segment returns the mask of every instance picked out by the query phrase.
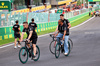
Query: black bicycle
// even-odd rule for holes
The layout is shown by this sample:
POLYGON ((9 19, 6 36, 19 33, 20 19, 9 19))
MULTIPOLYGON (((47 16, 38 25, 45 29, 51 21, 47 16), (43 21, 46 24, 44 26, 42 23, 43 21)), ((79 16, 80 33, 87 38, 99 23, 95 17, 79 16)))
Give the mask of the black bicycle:
MULTIPOLYGON (((53 34, 50 34, 50 36, 52 39, 52 40, 49 46, 49 49, 52 54, 55 54, 55 49, 57 42, 56 37, 55 39, 53 34)), ((69 41, 70 47, 70 52, 72 50, 73 46, 73 42, 69 37, 68 43, 69 41)))
MULTIPOLYGON (((54 49, 55 52, 54 53, 56 58, 59 58, 60 54, 61 53, 65 53, 64 48, 64 42, 62 46, 60 40, 62 40, 62 38, 58 37, 53 37, 55 36, 51 34, 50 36, 53 38, 53 41, 56 41, 55 48, 54 46, 55 51, 54 49), (57 42, 56 38, 59 38, 59 42, 57 42)), ((64 56, 69 56, 70 52, 70 44, 69 41, 67 46, 68 48, 68 54, 64 56)))
POLYGON ((27 41, 22 41, 25 42, 25 46, 20 49, 19 54, 19 59, 21 63, 25 64, 28 60, 29 56, 32 60, 37 61, 38 61, 38 60, 40 56, 40 50, 38 46, 36 44, 36 56, 34 60, 33 57, 34 55, 32 43, 28 43, 27 41), (30 45, 30 49, 29 47, 30 45))

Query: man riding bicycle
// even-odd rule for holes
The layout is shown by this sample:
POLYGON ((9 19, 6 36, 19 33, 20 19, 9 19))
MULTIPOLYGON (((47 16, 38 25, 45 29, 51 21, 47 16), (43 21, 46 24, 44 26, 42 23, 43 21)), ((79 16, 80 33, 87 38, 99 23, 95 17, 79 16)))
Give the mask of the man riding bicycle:
MULTIPOLYGON (((67 44, 68 44, 68 38, 70 37, 68 36, 67 31, 68 28, 67 28, 67 25, 65 23, 63 23, 63 21, 61 19, 58 21, 58 31, 57 34, 55 35, 57 37, 57 42, 59 42, 60 39, 59 38, 63 38, 64 41, 64 50, 65 50, 65 53, 64 53, 66 55, 68 54, 68 47, 67 47, 67 44), (60 37, 58 38, 58 37, 60 37)), ((62 42, 61 45, 62 45, 62 42)))
MULTIPOLYGON (((61 13, 60 18, 63 22, 64 23, 66 24, 68 29, 67 28, 67 33, 69 36, 69 29, 71 26, 71 25, 68 19, 65 19, 63 13, 62 15, 61 13)), ((54 33, 55 34, 57 32, 58 28, 59 27, 57 27, 54 33)))
POLYGON ((34 28, 30 26, 29 27, 27 22, 24 22, 23 25, 24 29, 23 29, 21 37, 21 42, 23 39, 24 34, 26 31, 27 35, 27 40, 28 42, 32 41, 33 47, 34 52, 33 50, 34 54, 35 55, 31 54, 33 55, 32 58, 33 59, 35 59, 36 53, 36 47, 37 39, 38 37, 36 31, 35 33, 35 28, 34 28))

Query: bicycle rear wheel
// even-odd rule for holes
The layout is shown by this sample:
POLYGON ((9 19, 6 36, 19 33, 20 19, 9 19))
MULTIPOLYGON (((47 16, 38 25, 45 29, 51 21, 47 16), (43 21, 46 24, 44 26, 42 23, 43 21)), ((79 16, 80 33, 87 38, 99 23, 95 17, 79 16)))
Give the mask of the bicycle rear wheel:
MULTIPOLYGON (((38 46, 36 44, 36 59, 34 59, 34 61, 38 61, 40 57, 40 50, 38 46)), ((33 54, 34 54, 34 53, 33 52, 33 54)))
POLYGON ((22 47, 19 52, 19 59, 21 63, 25 64, 28 60, 28 50, 24 47, 22 47))
POLYGON ((70 52, 72 50, 73 46, 73 42, 69 37, 69 40, 68 40, 70 44, 70 52))
POLYGON ((55 49, 57 41, 56 43, 56 41, 52 41, 49 46, 49 49, 52 54, 55 54, 55 49))
POLYGON ((58 58, 59 58, 60 54, 60 45, 58 44, 56 44, 55 51, 55 57, 58 58))

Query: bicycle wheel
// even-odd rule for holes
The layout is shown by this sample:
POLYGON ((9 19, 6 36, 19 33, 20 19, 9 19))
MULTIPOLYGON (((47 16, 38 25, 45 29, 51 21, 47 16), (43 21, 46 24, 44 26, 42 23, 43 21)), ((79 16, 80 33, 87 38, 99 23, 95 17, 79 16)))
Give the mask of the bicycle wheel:
POLYGON ((60 54, 60 45, 58 44, 56 44, 55 51, 55 57, 58 58, 59 58, 60 54))
POLYGON ((56 41, 52 41, 49 46, 49 49, 52 54, 56 54, 55 53, 56 41))
MULTIPOLYGON (((40 57, 40 50, 38 46, 36 44, 36 59, 34 59, 34 61, 38 61, 40 57)), ((34 54, 34 53, 33 52, 33 54, 34 54)))
POLYGON ((69 40, 68 40, 70 44, 70 50, 72 50, 73 46, 73 42, 69 37, 69 40))
POLYGON ((19 59, 21 63, 25 64, 28 60, 28 50, 24 47, 22 47, 19 52, 19 59))
POLYGON ((69 56, 70 52, 70 44, 69 41, 67 46, 68 48, 68 54, 64 56, 69 56))

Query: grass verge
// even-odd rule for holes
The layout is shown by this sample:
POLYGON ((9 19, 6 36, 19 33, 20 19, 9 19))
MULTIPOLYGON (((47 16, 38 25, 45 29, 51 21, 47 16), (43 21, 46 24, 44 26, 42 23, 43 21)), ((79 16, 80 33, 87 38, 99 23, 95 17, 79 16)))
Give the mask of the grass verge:
MULTIPOLYGON (((71 23, 72 28, 73 27, 85 21, 90 18, 91 18, 91 17, 87 15, 88 16, 86 16, 79 20, 74 21, 76 22, 71 23)), ((6 44, 14 42, 14 38, 9 38, 11 39, 0 40, 0 46, 6 44)), ((41 35, 49 33, 54 32, 56 28, 54 29, 48 30, 36 33, 39 35, 41 35)), ((25 34, 24 39, 26 36, 25 34)))
POLYGON ((85 21, 89 19, 90 18, 92 17, 90 16, 86 15, 88 16, 86 16, 81 19, 74 21, 76 22, 71 23, 72 28, 73 27, 80 24, 85 21))

